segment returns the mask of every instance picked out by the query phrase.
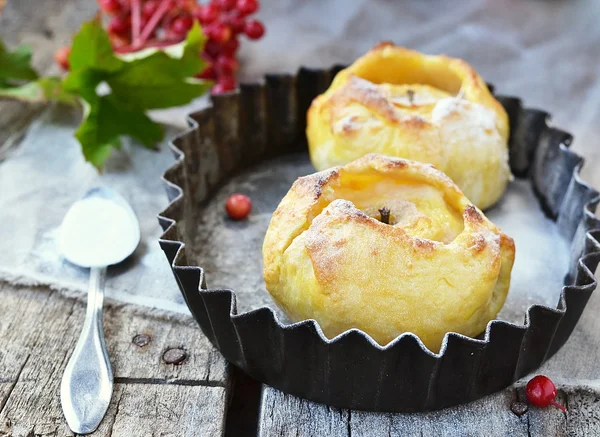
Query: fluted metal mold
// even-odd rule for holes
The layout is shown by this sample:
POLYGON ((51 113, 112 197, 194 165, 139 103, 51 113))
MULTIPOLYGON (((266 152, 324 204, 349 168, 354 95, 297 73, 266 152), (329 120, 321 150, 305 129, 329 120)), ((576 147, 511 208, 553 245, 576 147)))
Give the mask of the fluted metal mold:
POLYGON ((188 307, 204 333, 228 360, 258 380, 289 393, 333 406, 366 410, 401 412, 432 410, 470 401, 502 389, 537 368, 563 345, 573 330, 596 284, 593 273, 600 261, 600 222, 594 214, 600 195, 578 177, 584 159, 568 149, 572 136, 548 124, 549 115, 542 111, 524 108, 518 98, 497 96, 508 112, 511 122, 510 155, 512 172, 519 177, 528 177, 545 213, 556 222, 562 234, 572 241, 571 266, 556 309, 534 304, 525 312, 523 325, 496 320, 490 322, 481 340, 454 333, 447 334, 439 354, 431 353, 414 334, 404 334, 383 348, 362 331, 350 330, 332 339, 327 339, 314 319, 284 326, 270 308, 261 308, 245 313, 237 313, 235 291, 207 289, 202 267, 191 265, 186 255, 194 250, 191 240, 198 210, 218 187, 239 170, 266 159, 306 149, 304 133, 307 110, 313 98, 325 90, 340 66, 327 70, 300 69, 296 75, 268 75, 263 84, 244 84, 237 92, 213 97, 213 106, 189 116, 190 129, 171 142, 177 162, 163 175, 171 205, 158 217, 164 232, 160 241, 188 307))

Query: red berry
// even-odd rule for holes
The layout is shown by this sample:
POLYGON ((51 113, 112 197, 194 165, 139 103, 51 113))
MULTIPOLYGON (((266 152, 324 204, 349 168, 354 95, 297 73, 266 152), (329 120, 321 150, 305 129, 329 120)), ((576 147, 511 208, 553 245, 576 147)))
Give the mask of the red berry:
POLYGON ((221 9, 223 11, 229 11, 235 8, 236 4, 236 0, 212 0, 211 4, 215 5, 221 9))
POLYGON ((260 21, 256 20, 251 20, 246 23, 244 30, 245 34, 251 39, 255 40, 256 39, 260 39, 264 34, 265 30, 264 26, 260 21))
POLYGON ((234 58, 230 56, 222 55, 217 58, 217 68, 220 74, 226 76, 230 76, 238 70, 239 66, 238 61, 234 58))
POLYGON ((195 17, 199 20, 201 24, 208 24, 214 22, 219 16, 219 8, 214 5, 211 4, 203 6, 194 9, 193 13, 195 17))
POLYGON ((190 29, 193 25, 193 20, 191 16, 187 15, 183 15, 176 18, 171 22, 170 26, 170 30, 176 35, 185 36, 190 29))
POLYGON ((114 15, 119 13, 123 11, 123 6, 119 0, 97 0, 99 6, 102 11, 108 14, 114 15))
POLYGON ((225 207, 226 211, 230 218, 236 220, 240 220, 244 219, 248 216, 250 212, 252 207, 252 203, 249 197, 245 195, 241 194, 232 194, 226 201, 225 207))
POLYGON ((236 86, 236 83, 234 78, 230 76, 220 76, 216 85, 214 85, 211 91, 212 94, 221 94, 235 90, 236 86))
POLYGON ((54 54, 54 58, 56 63, 64 70, 69 70, 69 63, 68 58, 70 54, 71 49, 67 46, 65 46, 57 49, 54 54))
POLYGON ((211 94, 214 95, 223 94, 229 92, 229 91, 219 84, 217 84, 213 86, 211 90, 211 94))
POLYGON ((556 394, 556 387, 552 381, 547 377, 542 375, 538 375, 533 378, 527 383, 526 390, 526 395, 529 402, 533 405, 540 407, 545 407, 553 405, 565 412, 567 411, 565 407, 555 402, 556 394))
POLYGON ((238 34, 243 33, 245 28, 246 22, 244 18, 240 16, 236 15, 231 15, 233 16, 228 17, 227 22, 231 29, 234 34, 238 34))
POLYGON ((204 52, 211 58, 215 58, 220 54, 221 50, 221 45, 217 42, 213 40, 208 40, 205 45, 204 48, 204 52))
POLYGON ((221 48, 222 54, 229 56, 234 56, 237 51, 239 47, 239 42, 237 38, 231 38, 231 39, 224 44, 223 44, 221 48))
POLYGON ((221 23, 210 26, 206 31, 209 38, 221 44, 227 42, 231 38, 232 34, 231 29, 227 26, 221 23))
POLYGON ((183 10, 190 11, 193 7, 197 6, 197 1, 195 0, 179 0, 180 5, 179 5, 183 10))
POLYGON ((254 13, 258 10, 259 6, 259 4, 257 0, 237 0, 236 9, 243 15, 249 15, 254 13))
POLYGON ((110 21, 108 25, 108 31, 115 34, 120 35, 124 35, 129 31, 131 26, 131 22, 130 17, 126 16, 114 16, 110 21))
POLYGON ((226 75, 222 75, 218 80, 218 84, 222 85, 224 88, 228 90, 232 90, 236 88, 237 84, 234 77, 226 75))
POLYGON ((202 79, 209 80, 213 80, 217 77, 215 68, 212 65, 208 64, 202 72, 196 75, 197 78, 202 79))
POLYGON ((142 8, 142 16, 147 19, 149 19, 155 13, 159 6, 159 0, 147 0, 144 4, 142 8))

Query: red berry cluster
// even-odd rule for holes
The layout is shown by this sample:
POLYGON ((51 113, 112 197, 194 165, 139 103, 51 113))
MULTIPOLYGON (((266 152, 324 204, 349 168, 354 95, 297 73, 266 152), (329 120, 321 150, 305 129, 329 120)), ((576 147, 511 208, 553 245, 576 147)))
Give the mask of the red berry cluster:
POLYGON ((239 67, 236 55, 239 45, 238 37, 243 34, 250 39, 255 40, 261 38, 265 31, 264 26, 260 21, 247 18, 258 10, 259 4, 258 0, 212 0, 210 3, 196 7, 193 12, 193 17, 199 21, 208 37, 202 56, 208 63, 208 67, 197 77, 217 81, 212 91, 215 95, 230 91, 236 88, 235 73, 239 67))
MULTIPOLYGON (((216 81, 212 91, 216 94, 230 91, 236 88, 235 74, 239 66, 236 56, 239 45, 238 37, 243 35, 253 40, 261 38, 265 33, 264 25, 258 20, 249 19, 259 8, 259 0, 212 0, 207 4, 198 4, 196 0, 96 0, 102 12, 109 16, 107 30, 114 49, 120 53, 127 53, 150 47, 163 47, 183 41, 195 20, 199 22, 208 38, 202 56, 208 64, 204 71, 199 74, 199 78, 216 81)), ((60 48, 55 55, 56 62, 64 69, 68 69, 68 48, 60 48)))

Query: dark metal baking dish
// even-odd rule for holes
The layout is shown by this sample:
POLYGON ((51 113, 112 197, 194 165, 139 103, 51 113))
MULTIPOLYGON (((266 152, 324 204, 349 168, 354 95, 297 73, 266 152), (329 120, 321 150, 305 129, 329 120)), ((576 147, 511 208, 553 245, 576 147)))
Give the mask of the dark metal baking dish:
MULTIPOLYGON (((600 199, 597 192, 580 180, 578 173, 584 160, 568 149, 572 135, 547 125, 548 113, 524 108, 518 98, 497 96, 509 114, 511 125, 510 162, 513 173, 519 178, 528 178, 543 210, 568 240, 572 241, 571 265, 556 308, 536 305, 529 306, 522 325, 500 320, 491 321, 479 340, 452 333, 447 335, 439 354, 432 354, 413 334, 404 334, 383 348, 359 330, 351 330, 331 340, 325 337, 314 320, 290 324, 282 323, 274 311, 266 306, 238 314, 235 291, 206 288, 211 279, 196 262, 193 241, 198 227, 199 213, 221 185, 239 172, 255 164, 293 153, 306 152, 305 114, 313 98, 326 89, 339 67, 328 70, 301 69, 297 75, 268 75, 264 84, 242 85, 239 92, 213 97, 213 106, 191 115, 189 120, 191 128, 171 143, 178 161, 164 175, 171 204, 158 218, 165 232, 160 241, 188 307, 204 333, 229 361, 256 379, 286 392, 337 407, 396 412, 432 410, 471 401, 501 389, 537 368, 563 345, 573 330, 596 284, 593 273, 600 260, 600 223, 593 214, 600 199)), ((218 262, 212 259, 212 269, 219 268, 218 262)))

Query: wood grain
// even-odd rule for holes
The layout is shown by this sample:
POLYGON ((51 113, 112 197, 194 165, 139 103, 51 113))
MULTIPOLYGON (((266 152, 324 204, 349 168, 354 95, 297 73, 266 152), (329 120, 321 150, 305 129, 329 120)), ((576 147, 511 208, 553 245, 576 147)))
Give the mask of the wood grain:
POLYGON ((469 404, 434 412, 413 414, 399 414, 375 413, 337 409, 288 395, 269 387, 264 387, 259 422, 260 436, 292 436, 313 437, 325 435, 335 437, 355 437, 378 436, 403 437, 439 436, 444 437, 489 435, 510 437, 583 436, 600 436, 600 395, 597 391, 578 388, 559 393, 556 401, 568 407, 568 415, 553 407, 543 409, 532 407, 522 416, 516 416, 509 408, 516 395, 515 389, 508 389, 469 404))
POLYGON ((221 434, 223 429, 225 397, 225 389, 221 387, 189 386, 169 386, 137 384, 130 384, 121 386, 115 400, 117 412, 114 416, 114 421, 111 428, 102 436, 192 436, 196 435, 217 436, 221 434))
POLYGON ((316 436, 327 435, 344 437, 355 436, 377 436, 381 435, 402 437, 417 436, 459 436, 480 435, 481 430, 485 429, 497 436, 528 436, 527 422, 525 417, 519 418, 511 412, 509 407, 513 397, 513 392, 508 390, 469 404, 436 412, 413 414, 399 414, 375 413, 337 409, 284 394, 269 387, 264 387, 260 422, 260 437, 273 435, 284 436, 316 436))
MULTIPOLYGON (((225 362, 188 316, 159 314, 150 310, 133 308, 127 305, 113 305, 109 302, 105 308, 105 333, 115 376, 116 387, 108 414, 101 427, 94 435, 189 435, 190 430, 195 429, 202 435, 218 435, 222 433, 228 386, 228 376, 225 362), (187 352, 187 359, 180 365, 165 364, 161 356, 168 348, 181 348, 187 352), (148 334, 151 343, 141 347, 131 342, 135 334, 148 334), (133 432, 134 429, 144 430, 141 434, 133 432)), ((60 407, 59 387, 64 368, 74 346, 84 317, 85 305, 83 301, 64 297, 59 293, 36 288, 19 288, 1 283, 0 288, 0 435, 20 436, 41 435, 71 436, 70 432, 64 421, 60 407)))
POLYGON ((259 420, 259 436, 300 436, 309 437, 326 435, 332 437, 349 436, 349 428, 350 414, 348 410, 337 409, 289 395, 283 393, 270 387, 264 386, 261 402, 261 412, 259 420))

